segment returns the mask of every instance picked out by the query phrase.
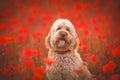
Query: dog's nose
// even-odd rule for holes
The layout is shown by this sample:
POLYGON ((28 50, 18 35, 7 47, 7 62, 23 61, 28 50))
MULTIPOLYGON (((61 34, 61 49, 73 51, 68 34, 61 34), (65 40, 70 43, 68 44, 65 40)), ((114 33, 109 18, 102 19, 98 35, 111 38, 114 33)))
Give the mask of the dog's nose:
POLYGON ((68 34, 64 31, 61 31, 60 33, 62 37, 64 37, 68 34))

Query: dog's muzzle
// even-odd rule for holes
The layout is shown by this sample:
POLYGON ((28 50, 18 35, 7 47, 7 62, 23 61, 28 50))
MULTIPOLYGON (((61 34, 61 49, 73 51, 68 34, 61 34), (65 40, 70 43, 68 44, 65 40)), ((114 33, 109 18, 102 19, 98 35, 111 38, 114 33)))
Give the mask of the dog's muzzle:
POLYGON ((58 41, 59 47, 61 47, 65 46, 65 45, 67 41, 66 37, 67 39, 67 32, 63 31, 61 31, 60 33, 59 31, 60 39, 58 41))
POLYGON ((61 36, 63 38, 67 36, 67 32, 63 31, 60 31, 59 33, 61 36))

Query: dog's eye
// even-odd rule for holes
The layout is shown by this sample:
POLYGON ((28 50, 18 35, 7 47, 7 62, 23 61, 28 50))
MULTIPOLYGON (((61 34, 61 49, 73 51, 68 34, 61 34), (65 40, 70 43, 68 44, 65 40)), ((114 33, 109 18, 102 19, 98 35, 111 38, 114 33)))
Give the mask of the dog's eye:
POLYGON ((59 30, 62 28, 60 27, 58 28, 56 29, 59 30))
POLYGON ((70 29, 68 28, 65 29, 70 32, 70 29))

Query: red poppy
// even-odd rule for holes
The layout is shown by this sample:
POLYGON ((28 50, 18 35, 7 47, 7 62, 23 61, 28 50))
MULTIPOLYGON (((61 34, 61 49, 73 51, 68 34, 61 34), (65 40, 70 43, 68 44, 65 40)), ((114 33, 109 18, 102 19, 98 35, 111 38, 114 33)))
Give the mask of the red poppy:
POLYGON ((114 74, 112 75, 110 80, 120 80, 120 74, 114 74))
POLYGON ((48 65, 50 65, 54 63, 55 61, 55 59, 53 58, 44 58, 43 61, 48 65))
POLYGON ((112 54, 114 57, 118 57, 119 56, 120 58, 120 46, 116 47, 116 48, 112 50, 112 54))
POLYGON ((33 67, 34 63, 32 60, 27 60, 24 62, 24 66, 27 68, 29 68, 33 67))
POLYGON ((113 61, 109 61, 107 64, 103 65, 102 70, 104 73, 113 73, 116 67, 116 63, 113 61))
POLYGON ((34 50, 31 48, 25 48, 23 51, 22 56, 25 58, 33 57, 35 54, 34 55, 34 50))
POLYGON ((84 70, 80 69, 73 69, 73 73, 74 72, 78 74, 80 74, 84 73, 84 70))
POLYGON ((90 58, 91 63, 92 62, 96 62, 97 60, 95 56, 96 55, 92 55, 90 58))
POLYGON ((88 63, 84 61, 81 63, 85 66, 89 65, 88 64, 88 63))
POLYGON ((38 66, 40 67, 33 68, 33 73, 36 74, 41 74, 45 72, 45 70, 44 66, 38 66))
POLYGON ((42 77, 42 75, 40 74, 38 75, 34 75, 32 76, 32 80, 43 80, 42 77))

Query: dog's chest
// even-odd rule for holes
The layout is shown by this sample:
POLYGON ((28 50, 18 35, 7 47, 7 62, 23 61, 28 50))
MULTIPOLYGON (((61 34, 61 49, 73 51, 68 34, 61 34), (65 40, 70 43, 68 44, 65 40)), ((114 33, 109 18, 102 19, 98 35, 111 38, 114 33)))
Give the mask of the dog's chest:
POLYGON ((64 55, 59 54, 55 54, 48 57, 51 57, 55 59, 55 63, 54 63, 50 66, 49 67, 50 69, 61 70, 65 69, 70 70, 76 68, 80 68, 80 64, 81 64, 79 57, 77 55, 70 53, 66 54, 62 54, 64 55))
POLYGON ((73 69, 78 68, 82 67, 81 66, 81 62, 78 56, 73 53, 73 55, 71 52, 70 54, 66 54, 62 55, 58 54, 53 54, 49 55, 50 58, 54 58, 56 60, 52 65, 48 66, 47 65, 47 69, 48 71, 47 76, 49 79, 50 80, 76 80, 78 78, 78 74, 77 76, 73 71, 73 69))

